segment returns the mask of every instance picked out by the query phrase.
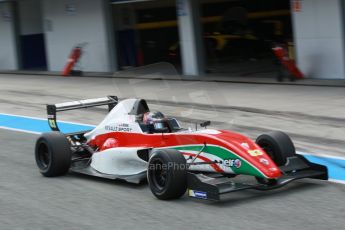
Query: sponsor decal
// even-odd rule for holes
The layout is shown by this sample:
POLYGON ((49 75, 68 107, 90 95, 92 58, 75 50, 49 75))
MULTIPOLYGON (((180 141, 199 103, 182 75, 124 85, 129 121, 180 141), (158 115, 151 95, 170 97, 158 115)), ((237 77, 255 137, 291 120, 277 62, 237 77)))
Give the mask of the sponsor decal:
POLYGON ((268 169, 271 171, 274 172, 278 171, 278 168, 273 167, 268 169))
POLYGON ((246 149, 249 149, 250 147, 248 143, 241 143, 241 146, 246 149))
POLYGON ((131 132, 132 130, 133 129, 129 127, 129 124, 128 124, 122 123, 124 124, 110 125, 105 126, 105 130, 109 131, 118 132, 131 132))
POLYGON ((261 163, 265 165, 269 165, 269 161, 267 159, 263 158, 260 159, 260 163, 261 163))
POLYGON ((223 164, 226 166, 230 167, 234 167, 237 168, 237 169, 241 167, 242 163, 240 159, 233 159, 235 160, 229 159, 231 160, 224 160, 223 164))
POLYGON ((264 154, 261 150, 248 150, 248 153, 252 156, 254 157, 261 156, 264 154))
POLYGON ((48 120, 50 127, 54 129, 57 128, 56 123, 54 120, 48 120))
MULTIPOLYGON (((245 171, 247 174, 259 177, 265 177, 265 176, 260 170, 244 159, 243 160, 237 155, 224 147, 212 145, 210 144, 211 145, 207 145, 207 147, 203 152, 214 156, 215 157, 220 158, 221 163, 218 167, 225 169, 229 167, 224 164, 224 160, 226 159, 230 160, 235 159, 240 159, 241 161, 241 165, 239 169, 237 170, 245 171)), ((192 151, 195 152, 199 152, 203 145, 182 145, 174 147, 174 149, 184 152, 192 151)), ((233 168, 231 169, 235 169, 237 168, 233 168)), ((206 161, 208 160, 203 160, 206 161)))
POLYGON ((200 199, 207 199, 207 194, 206 192, 191 190, 189 190, 188 193, 190 197, 192 197, 200 199))

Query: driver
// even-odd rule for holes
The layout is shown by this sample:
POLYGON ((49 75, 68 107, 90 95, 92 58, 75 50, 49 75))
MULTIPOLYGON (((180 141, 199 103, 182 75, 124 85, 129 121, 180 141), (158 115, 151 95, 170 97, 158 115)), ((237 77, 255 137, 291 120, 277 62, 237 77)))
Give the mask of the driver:
POLYGON ((155 112, 148 112, 144 114, 143 119, 143 123, 147 125, 152 125, 157 122, 162 121, 165 117, 162 112, 157 111, 155 112))
POLYGON ((162 112, 156 111, 158 112, 148 112, 143 115, 143 122, 149 129, 149 133, 155 133, 157 128, 161 130, 165 127, 164 123, 165 117, 162 112))

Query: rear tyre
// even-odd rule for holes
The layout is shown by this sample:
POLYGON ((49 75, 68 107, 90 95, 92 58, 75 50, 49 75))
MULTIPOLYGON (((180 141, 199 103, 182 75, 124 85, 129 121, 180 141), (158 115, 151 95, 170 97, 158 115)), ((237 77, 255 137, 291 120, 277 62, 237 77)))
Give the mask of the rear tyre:
POLYGON ((180 152, 176 150, 161 150, 155 151, 149 161, 148 172, 147 174, 149 186, 152 192, 158 199, 165 200, 177 199, 184 195, 187 189, 187 167, 186 160, 180 152))
MULTIPOLYGON (((261 135, 257 138, 256 142, 270 157, 276 164, 278 166, 282 166, 286 164, 288 158, 294 156, 295 154, 295 147, 291 139, 288 135, 283 132, 278 131, 274 131, 269 133, 261 135)), ((258 177, 256 178, 259 183, 269 185, 273 185, 277 183, 277 180, 273 179, 261 178, 258 177)))
POLYGON ((70 144, 65 135, 59 132, 52 132, 50 133, 45 133, 40 136, 36 143, 35 151, 35 155, 36 163, 38 167, 41 174, 47 177, 55 177, 63 175, 67 173, 70 167, 71 163, 71 155, 72 155, 71 151, 70 144))

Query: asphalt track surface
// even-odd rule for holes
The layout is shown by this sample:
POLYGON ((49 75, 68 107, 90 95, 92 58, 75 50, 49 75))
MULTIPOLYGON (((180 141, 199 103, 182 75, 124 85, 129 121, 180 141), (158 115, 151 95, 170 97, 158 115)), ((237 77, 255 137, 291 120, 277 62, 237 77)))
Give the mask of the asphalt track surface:
MULTIPOLYGON (((34 161, 34 143, 37 135, 0 130, 0 230, 61 229, 141 229, 237 229, 345 229, 345 185, 309 180, 299 181, 279 190, 267 192, 249 191, 230 194, 220 202, 215 203, 191 199, 186 196, 177 201, 165 202, 155 199, 146 185, 132 185, 124 183, 91 178, 74 174, 69 174, 61 178, 47 179, 39 174, 34 161)), ((224 128, 239 131, 253 138, 267 130, 276 129, 287 131, 292 137, 298 149, 310 153, 344 156, 344 143, 345 91, 341 88, 333 89, 316 87, 251 85, 164 81, 82 78, 65 78, 38 76, 0 75, 0 99, 1 113, 13 114, 45 118, 45 104, 105 96, 115 94, 121 98, 136 97, 148 99, 153 110, 159 110, 176 117, 185 122, 192 118, 198 120, 212 120, 214 128, 224 128)), ((59 115, 59 119, 96 125, 103 118, 107 110, 92 109, 87 111, 78 111, 59 115)))
POLYGON ((328 182, 309 180, 304 180, 291 184, 284 188, 270 192, 246 191, 227 195, 221 202, 198 201, 185 196, 181 199, 167 202, 158 200, 153 197, 147 185, 132 185, 126 183, 92 178, 75 174, 71 174, 58 178, 46 178, 40 175, 36 167, 34 157, 34 145, 37 135, 4 130, 0 130, 0 223, 0 229, 5 230, 26 229, 24 230, 77 229, 87 230, 104 229, 206 229, 304 229, 343 229, 345 222, 345 186, 328 182))

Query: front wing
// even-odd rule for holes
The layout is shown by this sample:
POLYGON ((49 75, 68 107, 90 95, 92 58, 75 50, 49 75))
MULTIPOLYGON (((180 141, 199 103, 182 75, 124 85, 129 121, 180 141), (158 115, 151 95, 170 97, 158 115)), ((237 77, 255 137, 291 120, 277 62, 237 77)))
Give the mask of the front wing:
POLYGON ((221 199, 221 196, 228 193, 250 189, 259 190, 269 190, 276 189, 282 187, 295 180, 306 178, 318 179, 323 180, 328 180, 328 172, 327 167, 309 162, 307 159, 300 155, 296 155, 296 156, 288 158, 288 163, 284 166, 280 167, 280 169, 283 173, 283 176, 277 179, 275 183, 269 184, 255 184, 253 185, 241 183, 235 183, 230 179, 226 177, 220 177, 217 175, 213 177, 202 174, 198 174, 191 172, 188 173, 188 196, 200 199, 215 200, 217 201, 221 199))

